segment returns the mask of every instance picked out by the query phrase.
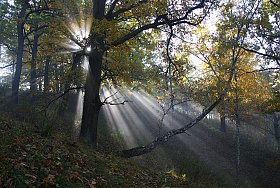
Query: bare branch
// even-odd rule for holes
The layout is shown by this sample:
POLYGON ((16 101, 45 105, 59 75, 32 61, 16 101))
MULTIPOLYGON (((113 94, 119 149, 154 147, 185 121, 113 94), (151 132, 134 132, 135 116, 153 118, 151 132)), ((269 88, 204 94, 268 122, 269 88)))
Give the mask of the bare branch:
POLYGON ((118 103, 113 103, 109 102, 108 104, 108 102, 104 104, 115 105, 123 105, 127 102, 134 102, 132 101, 123 100, 125 101, 118 103))
POLYGON ((17 51, 13 49, 7 44, 1 40, 0 39, 0 43, 7 47, 8 50, 12 52, 16 52, 17 51))
POLYGON ((242 69, 239 69, 245 72, 242 74, 251 73, 261 72, 273 70, 278 70, 279 72, 280 68, 264 68, 262 69, 250 71, 246 71, 242 69))
POLYGON ((160 104, 159 104, 162 109, 163 113, 162 117, 161 118, 159 123, 158 124, 158 129, 159 127, 158 133, 158 137, 160 137, 160 132, 163 126, 163 122, 165 117, 172 108, 173 107, 182 103, 187 102, 187 100, 183 101, 177 103, 173 105, 170 105, 168 109, 165 111, 164 106, 160 104))
POLYGON ((111 100, 113 101, 107 102, 107 98, 108 99, 112 97, 118 93, 119 92, 115 92, 115 93, 105 98, 103 102, 102 101, 102 105, 108 104, 111 105, 123 105, 127 102, 134 102, 132 101, 125 100, 122 102, 116 103, 112 103, 115 101, 121 98, 122 97, 119 97, 115 99, 111 100))
POLYGON ((50 101, 46 106, 41 112, 46 110, 51 104, 60 98, 61 98, 66 95, 69 91, 79 89, 84 89, 84 87, 77 87, 73 88, 70 88, 65 91, 57 97, 50 101))
POLYGON ((280 60, 280 57, 278 56, 271 55, 259 52, 255 50, 244 48, 246 47, 242 47, 243 49, 249 52, 252 52, 257 54, 260 55, 267 57, 271 59, 278 60, 280 60))
POLYGON ((271 3, 279 8, 280 8, 280 5, 279 5, 273 1, 271 0, 270 1, 271 3))
POLYGON ((10 64, 2 67, 0 67, 0 69, 8 68, 7 67, 15 65, 17 63, 12 63, 14 64, 10 64))

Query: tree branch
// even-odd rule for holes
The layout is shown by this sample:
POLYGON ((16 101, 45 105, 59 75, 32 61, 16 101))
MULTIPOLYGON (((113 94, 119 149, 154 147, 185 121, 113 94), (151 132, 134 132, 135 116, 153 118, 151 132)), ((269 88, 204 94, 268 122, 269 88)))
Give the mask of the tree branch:
POLYGON ((111 5, 106 15, 105 16, 106 19, 108 20, 112 20, 113 19, 112 14, 113 10, 115 9, 116 5, 119 1, 120 0, 115 0, 111 5))
POLYGON ((280 8, 280 5, 279 5, 271 0, 270 1, 271 3, 279 8, 280 8))
POLYGON ((26 14, 25 18, 26 20, 29 16, 30 15, 34 13, 41 12, 45 10, 49 10, 49 8, 47 7, 45 8, 43 8, 31 11, 26 14))
POLYGON ((2 67, 0 67, 0 69, 8 68, 7 67, 15 65, 17 63, 12 63, 14 64, 10 64, 2 67))
POLYGON ((111 98, 112 97, 118 93, 119 92, 115 92, 115 93, 105 98, 103 102, 102 101, 102 105, 108 104, 111 105, 124 105, 126 101, 127 102, 133 102, 131 101, 124 100, 123 102, 118 103, 114 103, 112 102, 117 100, 121 98, 122 97, 119 97, 115 99, 111 100, 113 101, 108 102, 107 103, 107 99, 111 98))
POLYGON ((13 49, 7 44, 1 40, 0 39, 0 43, 7 47, 8 50, 12 52, 16 52, 17 51, 13 49))
MULTIPOLYGON (((30 31, 31 32, 26 33, 24 37, 26 38, 27 37, 34 32, 39 30, 42 29, 46 28, 49 26, 47 25, 43 25, 39 27, 30 31)), ((42 32, 40 35, 41 35, 44 33, 42 32)))
POLYGON ((60 98, 61 98, 69 92, 69 91, 77 89, 84 89, 84 87, 77 87, 73 88, 70 88, 65 91, 57 97, 50 101, 46 106, 41 112, 46 110, 51 104, 60 98))
POLYGON ((197 9, 203 8, 204 6, 204 0, 202 0, 199 4, 189 9, 183 17, 177 19, 171 20, 164 19, 164 21, 159 22, 161 19, 166 17, 166 15, 161 15, 157 17, 153 23, 145 25, 133 31, 111 43, 111 45, 116 46, 134 37, 140 33, 144 31, 152 28, 156 28, 159 26, 167 24, 176 25, 183 23, 186 23, 190 25, 197 25, 197 24, 189 22, 190 21, 184 21, 191 12, 197 9))
POLYGON ((249 52, 252 52, 257 54, 260 55, 267 57, 271 59, 278 60, 280 60, 280 57, 267 54, 256 51, 257 50, 248 49, 244 47, 242 47, 243 49, 249 52))
MULTIPOLYGON (((110 14, 105 15, 105 18, 109 21, 110 21, 116 17, 117 17, 122 13, 130 10, 136 7, 138 3, 139 4, 140 4, 148 2, 147 0, 143 0, 141 1, 140 1, 136 4, 131 5, 127 8, 124 8, 120 9, 113 13, 111 12, 108 12, 110 14)), ((110 11, 113 11, 114 7, 115 9, 116 4, 118 1, 119 0, 115 0, 110 8, 111 10, 112 7, 112 10, 110 11)))
MULTIPOLYGON (((280 68, 264 68, 265 69, 253 70, 253 71, 245 71, 245 70, 241 70, 244 71, 245 73, 242 74, 246 74, 247 73, 263 72, 263 71, 269 71, 269 70, 280 70, 280 68)), ((241 75, 243 75, 241 74, 241 75)))

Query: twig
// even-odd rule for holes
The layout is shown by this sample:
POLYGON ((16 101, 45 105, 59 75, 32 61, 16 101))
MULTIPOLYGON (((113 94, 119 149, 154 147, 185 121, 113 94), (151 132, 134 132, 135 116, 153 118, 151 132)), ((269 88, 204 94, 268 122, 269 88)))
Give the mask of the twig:
POLYGON ((122 102, 118 103, 114 103, 112 102, 117 100, 121 98, 122 97, 119 97, 115 99, 111 100, 113 101, 108 102, 107 103, 107 99, 111 98, 112 97, 118 93, 119 92, 115 92, 115 93, 105 98, 103 102, 102 101, 102 105, 108 104, 111 105, 124 105, 126 101, 127 102, 134 102, 132 101, 125 100, 122 102))
POLYGON ((47 108, 54 102, 60 98, 61 98, 65 95, 71 90, 80 89, 84 89, 84 87, 78 87, 74 88, 70 88, 65 91, 57 97, 49 102, 45 108, 41 111, 39 112, 46 111, 47 108))

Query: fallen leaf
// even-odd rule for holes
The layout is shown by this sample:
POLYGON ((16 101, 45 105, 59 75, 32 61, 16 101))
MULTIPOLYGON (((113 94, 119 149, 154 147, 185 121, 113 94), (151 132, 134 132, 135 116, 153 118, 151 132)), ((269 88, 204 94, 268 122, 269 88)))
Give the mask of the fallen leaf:
POLYGON ((35 180, 36 180, 36 176, 29 174, 25 174, 26 177, 29 177, 35 180))

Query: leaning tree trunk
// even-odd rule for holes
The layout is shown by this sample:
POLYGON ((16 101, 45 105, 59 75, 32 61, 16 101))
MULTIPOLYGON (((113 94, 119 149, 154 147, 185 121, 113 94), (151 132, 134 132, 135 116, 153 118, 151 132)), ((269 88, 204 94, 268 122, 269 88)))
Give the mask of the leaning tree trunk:
POLYGON ((20 79, 22 68, 23 49, 24 45, 24 35, 23 31, 24 27, 24 21, 22 21, 22 17, 23 19, 26 12, 28 6, 28 2, 26 1, 22 4, 22 8, 19 16, 19 20, 17 24, 18 41, 17 54, 17 60, 16 69, 13 82, 12 85, 12 101, 14 104, 18 104, 18 95, 20 79))

